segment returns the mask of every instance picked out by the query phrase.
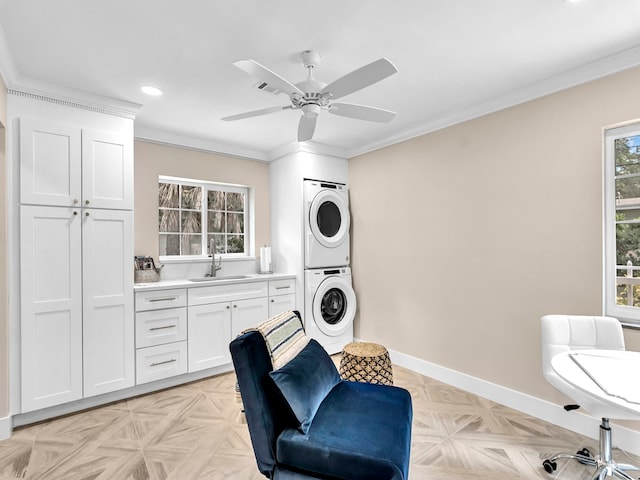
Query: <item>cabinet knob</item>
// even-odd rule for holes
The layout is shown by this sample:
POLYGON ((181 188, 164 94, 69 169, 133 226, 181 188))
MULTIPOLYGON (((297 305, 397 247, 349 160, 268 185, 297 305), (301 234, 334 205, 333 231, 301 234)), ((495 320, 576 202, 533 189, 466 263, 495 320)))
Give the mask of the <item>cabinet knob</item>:
POLYGON ((79 202, 77 198, 74 198, 73 201, 74 206, 75 204, 79 204, 77 203, 79 202))
POLYGON ((275 299, 272 299, 270 300, 272 304, 273 303, 275 302, 275 299))
POLYGON ((237 308, 237 304, 236 306, 234 303, 233 308, 237 308))
POLYGON ((85 212, 85 216, 87 217, 91 215, 90 214, 89 212, 85 212))
POLYGON ((78 215, 78 212, 77 211, 73 211, 73 215, 76 216, 78 215))
POLYGON ((90 203, 90 201, 89 200, 85 200, 85 205, 89 205, 90 203))
POLYGON ((227 304, 226 309, 230 309, 230 306, 228 305, 227 304))

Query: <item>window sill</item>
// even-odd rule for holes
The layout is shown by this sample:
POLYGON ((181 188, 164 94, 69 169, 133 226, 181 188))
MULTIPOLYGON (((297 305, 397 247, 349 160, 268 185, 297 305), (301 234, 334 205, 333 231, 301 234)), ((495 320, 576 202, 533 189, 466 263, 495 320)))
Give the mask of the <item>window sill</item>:
MULTIPOLYGON (((159 256, 159 264, 185 264, 196 263, 211 262, 211 257, 205 256, 183 257, 163 256, 159 256)), ((221 257, 223 262, 235 262, 250 261, 255 262, 257 257, 251 256, 240 255, 238 256, 216 256, 216 260, 221 257)))

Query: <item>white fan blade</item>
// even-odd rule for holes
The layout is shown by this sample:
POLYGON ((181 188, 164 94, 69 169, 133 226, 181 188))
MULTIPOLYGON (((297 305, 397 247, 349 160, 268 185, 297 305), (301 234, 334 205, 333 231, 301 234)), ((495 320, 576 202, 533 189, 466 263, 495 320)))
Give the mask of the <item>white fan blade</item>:
POLYGON ((317 116, 308 116, 302 115, 299 122, 298 131, 298 142, 301 142, 312 139, 316 126, 317 116))
POLYGON ((273 88, 288 95, 295 93, 304 96, 304 92, 294 85, 254 60, 248 59, 250 60, 240 60, 232 63, 237 67, 250 75, 269 85, 273 88))
POLYGON ((248 118, 259 116, 293 108, 292 106, 276 106, 278 107, 273 107, 234 115, 225 117, 220 120, 227 121, 233 121, 248 118))
POLYGON ((332 103, 328 111, 332 114, 363 120, 385 123, 391 121, 396 116, 395 112, 390 111, 373 107, 346 103, 332 103))
POLYGON ((388 60, 383 58, 362 67, 338 79, 324 87, 321 92, 323 94, 330 92, 332 99, 337 99, 359 90, 375 83, 397 72, 397 68, 388 60))

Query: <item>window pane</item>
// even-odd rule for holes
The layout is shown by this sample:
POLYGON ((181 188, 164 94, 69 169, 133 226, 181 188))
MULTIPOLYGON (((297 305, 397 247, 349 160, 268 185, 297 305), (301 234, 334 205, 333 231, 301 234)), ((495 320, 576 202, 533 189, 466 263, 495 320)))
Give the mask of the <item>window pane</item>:
POLYGON ((179 232, 179 211, 173 210, 160 209, 159 214, 159 232, 179 232))
MULTIPOLYGON (((633 265, 640 265, 640 224, 617 223, 616 228, 616 262, 617 266, 626 266, 628 261, 631 261, 633 265)), ((619 275, 620 271, 616 274, 619 275)))
POLYGON ((228 235, 227 240, 227 253, 244 253, 244 235, 228 235))
POLYGON ((224 233, 226 229, 225 216, 223 212, 214 212, 208 211, 208 232, 224 233))
POLYGON ((636 135, 617 139, 614 141, 615 149, 615 174, 619 175, 636 174, 640 173, 640 135, 636 135))
POLYGON ((214 238, 215 242, 216 253, 219 254, 228 253, 226 252, 225 241, 225 235, 220 234, 216 234, 214 235, 210 235, 209 238, 214 238))
POLYGON ((244 214, 240 213, 227 213, 227 233, 244 233, 244 214))
POLYGON ((182 255, 202 255, 202 247, 201 243, 202 239, 201 235, 182 235, 182 255))
POLYGON ((208 190, 208 210, 224 210, 225 206, 225 192, 213 190, 208 190))
POLYGON ((178 201, 179 197, 179 184, 161 183, 159 185, 159 207, 164 207, 177 208, 179 205, 178 201))
POLYGON ((630 203, 630 199, 634 199, 633 204, 640 204, 640 176, 634 176, 630 177, 618 178, 615 180, 616 196, 616 206, 627 203, 630 203), (627 202, 621 202, 621 200, 627 200, 627 202))
POLYGON ((237 212, 244 212, 244 195, 240 193, 227 193, 227 210, 237 212))
POLYGON ((182 186, 182 196, 181 194, 182 203, 181 207, 184 209, 189 209, 200 210, 202 207, 202 191, 201 187, 186 186, 182 186))
POLYGON ((182 214, 182 233, 201 233, 201 213, 199 212, 184 211, 182 214))
POLYGON ((640 221, 640 206, 639 208, 625 209, 616 211, 616 221, 620 222, 629 221, 640 221))
POLYGON ((160 234, 160 244, 159 255, 180 255, 180 235, 176 234, 160 234))

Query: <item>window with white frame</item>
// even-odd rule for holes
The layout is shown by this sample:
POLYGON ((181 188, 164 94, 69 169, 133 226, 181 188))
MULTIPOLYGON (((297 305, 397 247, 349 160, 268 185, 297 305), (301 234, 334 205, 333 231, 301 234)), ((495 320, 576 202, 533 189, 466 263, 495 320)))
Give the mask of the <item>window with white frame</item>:
POLYGON ((248 212, 249 188, 208 182, 170 177, 160 177, 158 189, 159 221, 159 256, 204 256, 211 253, 209 247, 211 240, 215 240, 215 253, 229 256, 248 255, 248 227, 249 223, 248 212))
POLYGON ((616 317, 625 322, 640 324, 640 122, 605 130, 605 313, 616 317))

